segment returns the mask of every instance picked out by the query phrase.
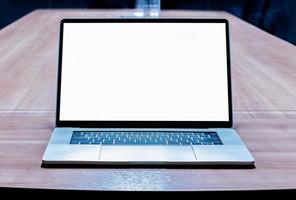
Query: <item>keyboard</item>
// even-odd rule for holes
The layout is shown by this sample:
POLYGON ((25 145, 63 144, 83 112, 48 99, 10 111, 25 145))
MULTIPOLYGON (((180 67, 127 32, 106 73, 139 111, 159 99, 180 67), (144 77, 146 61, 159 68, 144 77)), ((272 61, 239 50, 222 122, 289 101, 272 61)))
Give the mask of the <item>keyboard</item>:
POLYGON ((70 143, 70 144, 91 145, 153 145, 223 145, 217 133, 215 132, 193 132, 165 131, 73 131, 72 137, 70 143))

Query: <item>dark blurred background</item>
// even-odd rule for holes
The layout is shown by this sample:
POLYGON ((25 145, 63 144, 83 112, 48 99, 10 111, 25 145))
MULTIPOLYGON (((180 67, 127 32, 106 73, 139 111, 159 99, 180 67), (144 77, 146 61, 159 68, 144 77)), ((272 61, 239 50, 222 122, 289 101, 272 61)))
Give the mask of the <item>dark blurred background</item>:
MULTIPOLYGON (((295 45, 296 43, 296 0, 161 0, 161 9, 173 9, 196 10, 222 10, 227 11, 248 22, 264 30, 289 42, 295 45)), ((86 8, 90 9, 95 8, 134 8, 135 4, 135 0, 0 0, 0 28, 2 28, 33 10, 40 8, 86 8)))

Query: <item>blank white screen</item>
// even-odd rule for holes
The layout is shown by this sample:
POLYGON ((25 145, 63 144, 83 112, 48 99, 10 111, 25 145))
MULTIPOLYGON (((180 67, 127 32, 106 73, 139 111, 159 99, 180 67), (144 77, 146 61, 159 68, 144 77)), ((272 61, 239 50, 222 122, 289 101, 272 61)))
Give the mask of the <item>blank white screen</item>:
POLYGON ((60 100, 60 120, 65 121, 73 120, 78 121, 96 121, 107 120, 124 121, 128 120, 135 121, 228 121, 228 99, 226 41, 225 23, 64 23, 61 93, 60 100))

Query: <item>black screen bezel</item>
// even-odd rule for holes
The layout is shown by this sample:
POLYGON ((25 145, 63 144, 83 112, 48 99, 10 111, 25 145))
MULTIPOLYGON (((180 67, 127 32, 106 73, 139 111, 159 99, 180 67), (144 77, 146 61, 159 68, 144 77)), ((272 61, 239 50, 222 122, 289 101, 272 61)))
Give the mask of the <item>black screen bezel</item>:
POLYGON ((103 128, 229 128, 233 126, 232 105, 231 82, 230 56, 229 33, 229 24, 227 19, 210 19, 174 18, 145 18, 141 19, 137 18, 123 19, 118 19, 112 18, 110 19, 65 19, 61 20, 60 25, 59 55, 58 62, 58 82, 57 87, 56 122, 56 126, 59 127, 103 128), (72 121, 60 120, 60 107, 62 66, 63 39, 64 25, 66 23, 225 23, 226 37, 227 69, 228 91, 228 99, 229 121, 72 121))

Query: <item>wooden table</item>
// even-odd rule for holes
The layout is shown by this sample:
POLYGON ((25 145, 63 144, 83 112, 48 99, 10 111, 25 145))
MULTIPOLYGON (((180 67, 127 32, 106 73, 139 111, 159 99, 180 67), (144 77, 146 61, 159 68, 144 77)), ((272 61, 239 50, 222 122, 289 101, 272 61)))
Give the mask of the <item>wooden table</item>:
POLYGON ((10 25, 0 31, 0 187, 42 188, 49 189, 108 190, 158 190, 162 191, 247 190, 296 189, 296 47, 265 32, 225 12, 199 12, 177 11, 162 11, 162 17, 171 17, 226 18, 230 20, 231 33, 232 67, 234 114, 235 127, 256 159, 256 169, 143 169, 109 168, 93 169, 45 169, 40 167, 41 159, 54 126, 57 64, 59 23, 60 19, 70 17, 90 18, 128 16, 132 10, 36 10, 10 25))

